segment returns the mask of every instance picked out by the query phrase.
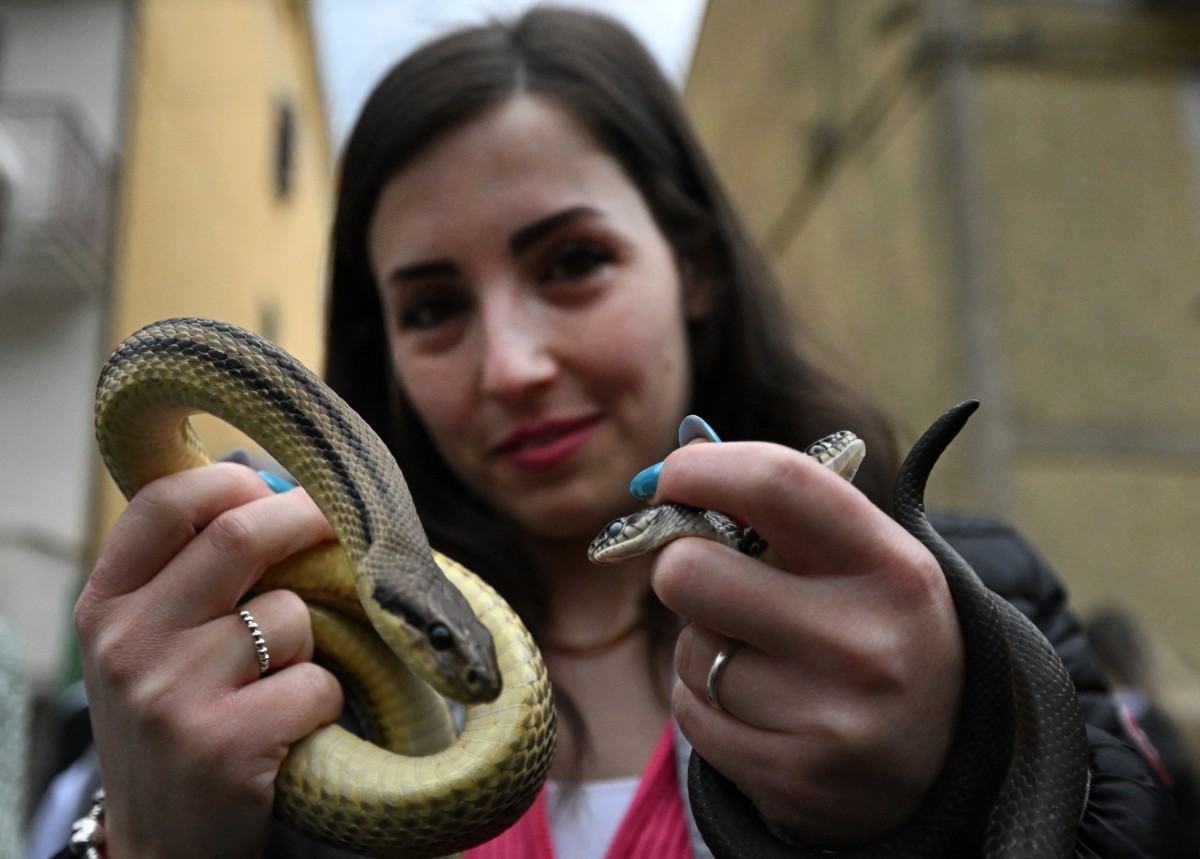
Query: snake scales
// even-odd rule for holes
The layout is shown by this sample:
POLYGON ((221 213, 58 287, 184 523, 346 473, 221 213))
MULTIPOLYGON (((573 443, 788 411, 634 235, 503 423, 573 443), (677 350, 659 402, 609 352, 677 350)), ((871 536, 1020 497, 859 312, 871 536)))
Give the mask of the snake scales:
MULTIPOLYGON (((897 479, 894 508, 895 518, 935 556, 945 575, 963 631, 966 677, 957 730, 940 776, 910 820, 887 838, 865 847, 836 852, 838 857, 998 857, 1052 859, 1071 856, 1089 788, 1089 753, 1084 723, 1072 682, 1056 652, 1030 620, 990 590, 930 525, 924 511, 925 485, 935 463, 978 406, 969 400, 946 413, 920 438, 903 463, 897 479)), ((830 855, 818 848, 784 842, 766 827, 747 798, 694 751, 689 764, 689 797, 699 829, 718 859, 784 859, 830 855)), ((592 557, 609 552, 616 561, 646 553, 685 533, 663 529, 646 520, 708 517, 705 511, 680 511, 677 505, 661 505, 614 522, 593 541, 592 557)), ((723 522, 713 529, 702 523, 698 529, 747 553, 766 558, 762 541, 723 522)), ((843 447, 853 443, 842 436, 818 442, 818 458, 847 477, 854 476, 843 455, 830 455, 830 440, 843 447)))
POLYGON ((299 830, 344 849, 375 856, 422 857, 453 853, 485 841, 511 825, 533 801, 548 772, 555 736, 554 710, 544 664, 526 628, 494 591, 467 570, 430 550, 400 471, 381 440, 321 381, 279 348, 236 326, 199 319, 175 319, 148 325, 119 345, 99 376, 95 421, 101 456, 127 498, 155 478, 209 462, 186 420, 191 413, 208 412, 240 428, 286 468, 311 495, 331 523, 339 541, 297 556, 265 573, 259 587, 290 587, 310 602, 318 654, 337 671, 369 721, 376 746, 335 725, 323 727, 291 748, 276 780, 276 814, 299 830), (442 694, 467 704, 462 732, 456 732, 442 694))

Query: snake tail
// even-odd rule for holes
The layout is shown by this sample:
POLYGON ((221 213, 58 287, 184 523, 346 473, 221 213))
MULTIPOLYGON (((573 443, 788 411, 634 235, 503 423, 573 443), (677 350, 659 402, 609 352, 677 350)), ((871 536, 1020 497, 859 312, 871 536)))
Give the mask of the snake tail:
POLYGON ((925 491, 934 466, 980 405, 970 399, 948 410, 918 439, 902 463, 896 481, 893 507, 896 520, 932 553, 947 580, 963 634, 965 663, 963 690, 956 730, 942 770, 917 812, 897 834, 918 833, 923 855, 954 857, 979 853, 980 839, 1015 750, 1014 668, 1010 645, 997 602, 965 561, 936 531, 926 517, 925 491))
POLYGON ((1090 758, 1085 725, 1073 682, 1052 645, 1027 616, 986 588, 971 567, 936 533, 925 515, 924 494, 931 468, 980 404, 970 399, 947 411, 918 441, 901 467, 896 486, 896 519, 932 552, 945 573, 964 636, 966 672, 959 729, 942 777, 930 795, 966 789, 975 794, 973 818, 983 819, 981 852, 985 857, 1071 857, 1090 788, 1090 758), (1001 762, 994 754, 1006 746, 1010 751, 1001 762), (989 786, 999 773, 998 786, 993 793, 989 786))

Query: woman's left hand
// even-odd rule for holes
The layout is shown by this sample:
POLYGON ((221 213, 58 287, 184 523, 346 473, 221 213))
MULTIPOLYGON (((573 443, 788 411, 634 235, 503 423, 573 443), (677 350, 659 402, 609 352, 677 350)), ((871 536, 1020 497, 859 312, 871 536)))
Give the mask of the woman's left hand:
POLYGON ((680 678, 671 700, 680 728, 699 753, 746 795, 773 826, 804 841, 833 847, 871 841, 902 823, 916 809, 941 768, 955 728, 964 668, 963 645, 949 591, 936 560, 922 545, 845 480, 798 451, 766 443, 689 444, 666 458, 655 498, 717 510, 755 528, 784 561, 782 570, 709 540, 674 540, 655 559, 653 587, 666 605, 690 621, 677 642, 676 661, 680 678), (705 685, 716 654, 738 641, 719 679, 719 709, 708 702, 705 685))

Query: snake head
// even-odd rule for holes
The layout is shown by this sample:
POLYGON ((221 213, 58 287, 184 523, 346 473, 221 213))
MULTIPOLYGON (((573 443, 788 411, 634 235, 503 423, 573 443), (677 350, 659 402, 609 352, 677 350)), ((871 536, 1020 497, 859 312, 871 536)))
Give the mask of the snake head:
POLYGON ((491 634, 476 617, 459 591, 440 576, 419 589, 409 580, 399 586, 391 577, 377 577, 370 584, 370 599, 364 601, 368 616, 380 635, 407 666, 442 695, 465 704, 492 701, 501 693, 502 683, 491 634))
POLYGON ((589 545, 588 557, 595 564, 614 564, 647 554, 680 537, 693 536, 720 542, 747 553, 754 554, 745 543, 747 530, 721 513, 674 503, 667 503, 645 508, 611 522, 589 545))
POLYGON ((601 531, 591 543, 588 550, 588 558, 595 564, 613 564, 634 558, 651 551, 654 547, 647 538, 647 526, 653 519, 652 508, 647 508, 613 521, 601 531))

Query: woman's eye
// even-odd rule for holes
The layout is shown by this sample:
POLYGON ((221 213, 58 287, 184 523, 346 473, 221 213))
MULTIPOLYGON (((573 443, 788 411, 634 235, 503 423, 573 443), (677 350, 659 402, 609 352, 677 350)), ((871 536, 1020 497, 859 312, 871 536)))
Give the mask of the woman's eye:
POLYGON ((548 283, 582 280, 613 260, 614 256, 610 250, 600 245, 586 242, 576 242, 567 246, 553 258, 543 278, 548 283))
POLYGON ((400 315, 400 327, 405 330, 426 330, 435 328, 448 322, 464 310, 464 304, 459 298, 452 296, 428 296, 414 299, 402 308, 400 315))

